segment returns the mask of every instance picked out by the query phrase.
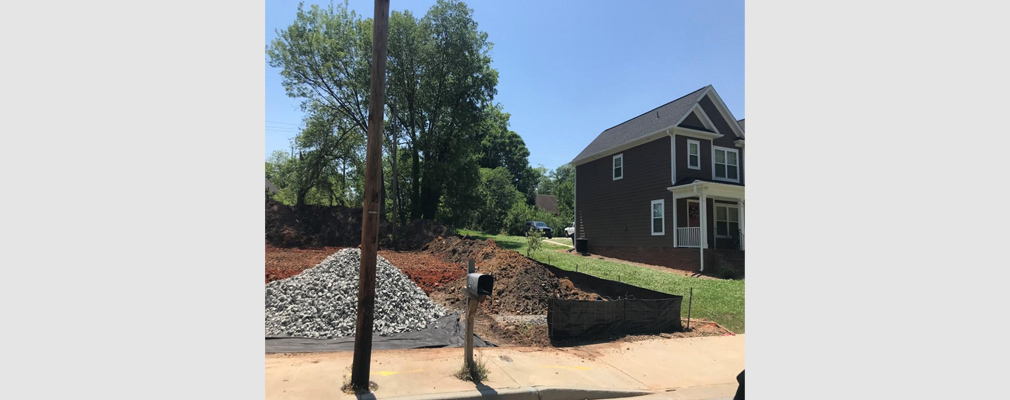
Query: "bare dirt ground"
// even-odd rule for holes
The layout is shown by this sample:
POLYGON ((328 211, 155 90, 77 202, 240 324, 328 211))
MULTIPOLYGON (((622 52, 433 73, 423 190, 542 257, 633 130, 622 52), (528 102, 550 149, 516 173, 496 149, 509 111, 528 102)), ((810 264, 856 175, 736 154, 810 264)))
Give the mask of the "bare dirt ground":
MULTIPOLYGON (((499 248, 494 241, 454 237, 443 238, 439 237, 422 247, 421 251, 403 251, 381 250, 378 253, 400 269, 436 302, 453 311, 462 312, 465 307, 465 277, 466 259, 475 258, 477 271, 495 276, 495 293, 483 303, 475 324, 475 332, 483 338, 501 346, 551 347, 545 318, 548 298, 592 300, 597 299, 597 294, 579 289, 567 279, 559 279, 544 267, 517 252, 499 248)), ((343 248, 337 246, 305 249, 277 247, 266 243, 266 282, 290 277, 316 265, 328 256, 343 248)), ((709 321, 692 320, 690 331, 658 335, 671 338, 728 335, 729 331, 709 321)), ((607 339, 613 341, 636 341, 656 337, 656 335, 628 335, 607 339)), ((653 266, 667 272, 671 269, 653 266)))
POLYGON ((345 247, 325 247, 310 249, 286 248, 272 246, 271 244, 266 243, 265 259, 266 275, 266 283, 276 280, 283 279, 296 275, 306 269, 313 267, 330 255, 345 247))

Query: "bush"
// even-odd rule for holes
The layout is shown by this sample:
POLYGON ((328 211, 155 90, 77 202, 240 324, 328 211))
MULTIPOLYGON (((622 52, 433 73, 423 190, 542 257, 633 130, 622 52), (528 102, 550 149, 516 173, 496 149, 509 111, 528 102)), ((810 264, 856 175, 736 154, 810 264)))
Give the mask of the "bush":
POLYGON ((526 221, 535 220, 535 212, 534 207, 526 204, 526 203, 520 201, 514 203, 507 213, 505 223, 505 230, 509 235, 520 236, 524 235, 526 232, 526 221))
POLYGON ((539 230, 534 229, 530 229, 527 234, 527 257, 532 257, 538 252, 541 247, 543 239, 542 232, 539 230))
POLYGON ((719 278, 724 279, 737 279, 737 271, 732 268, 724 266, 720 266, 717 274, 719 278))

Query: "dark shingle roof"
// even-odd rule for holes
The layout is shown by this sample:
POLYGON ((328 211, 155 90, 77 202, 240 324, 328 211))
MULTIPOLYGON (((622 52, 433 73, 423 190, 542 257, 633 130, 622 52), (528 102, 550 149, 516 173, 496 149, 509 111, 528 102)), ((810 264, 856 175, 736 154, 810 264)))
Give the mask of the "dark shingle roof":
POLYGON ((551 195, 537 195, 535 201, 536 206, 542 210, 556 214, 559 212, 557 205, 557 201, 555 196, 551 195))
POLYGON ((705 90, 711 86, 705 86, 686 95, 640 115, 608 129, 599 134, 571 163, 574 163, 606 150, 643 137, 662 129, 672 126, 684 117, 700 99, 705 90))
POLYGON ((737 121, 738 125, 740 126, 741 130, 744 130, 744 119, 741 119, 737 121))
POLYGON ((724 181, 717 181, 712 179, 698 178, 690 177, 686 177, 679 180, 673 184, 673 187, 692 184, 696 181, 700 181, 716 183, 730 185, 740 186, 744 186, 743 184, 739 183, 724 181))
POLYGON ((277 188, 267 179, 265 179, 265 187, 267 192, 273 193, 277 193, 279 192, 277 188))

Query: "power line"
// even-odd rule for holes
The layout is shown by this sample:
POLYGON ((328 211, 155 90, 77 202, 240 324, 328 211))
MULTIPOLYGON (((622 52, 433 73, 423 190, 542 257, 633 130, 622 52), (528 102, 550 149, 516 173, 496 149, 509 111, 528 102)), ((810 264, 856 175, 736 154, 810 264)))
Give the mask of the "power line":
POLYGON ((284 122, 272 121, 265 121, 268 123, 273 123, 280 124, 291 125, 300 126, 300 124, 288 123, 284 122))

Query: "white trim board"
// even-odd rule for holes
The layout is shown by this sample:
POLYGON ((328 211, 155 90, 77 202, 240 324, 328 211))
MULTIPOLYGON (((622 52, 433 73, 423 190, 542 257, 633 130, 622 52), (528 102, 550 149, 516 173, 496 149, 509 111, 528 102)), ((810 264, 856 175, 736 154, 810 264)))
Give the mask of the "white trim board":
POLYGON ((743 129, 740 128, 736 118, 732 114, 726 106, 712 85, 709 85, 704 94, 700 95, 697 102, 699 102, 707 95, 712 94, 712 100, 719 112, 733 131, 734 135, 740 138, 744 137, 743 129))
POLYGON ((626 167, 623 161, 623 153, 612 156, 611 168, 612 172, 612 180, 621 180, 625 175, 626 167), (621 165, 620 167, 621 171, 621 175, 619 178, 616 174, 616 169, 619 168, 615 166, 617 159, 621 159, 621 165))
POLYGON ((742 175, 742 164, 738 148, 736 149, 713 145, 711 152, 712 176, 713 180, 729 182, 739 183, 742 175), (727 165, 726 172, 726 178, 720 178, 716 176, 716 159, 715 154, 718 149, 727 153, 733 152, 736 157, 736 165, 734 165, 737 169, 737 178, 735 179, 728 178, 729 163, 723 163, 727 165))
POLYGON ((691 139, 687 139, 687 143, 686 150, 687 151, 686 156, 687 165, 688 169, 701 170, 701 148, 700 141, 691 139), (697 144, 697 157, 698 161, 697 166, 691 166, 690 152, 691 144, 697 144))
POLYGON ((650 203, 650 231, 652 236, 661 236, 665 235, 665 199, 659 199, 657 200, 652 200, 650 203), (658 218, 661 220, 661 229, 658 233, 654 229, 654 221, 657 217, 656 217, 653 212, 656 204, 660 204, 660 215, 658 218))

